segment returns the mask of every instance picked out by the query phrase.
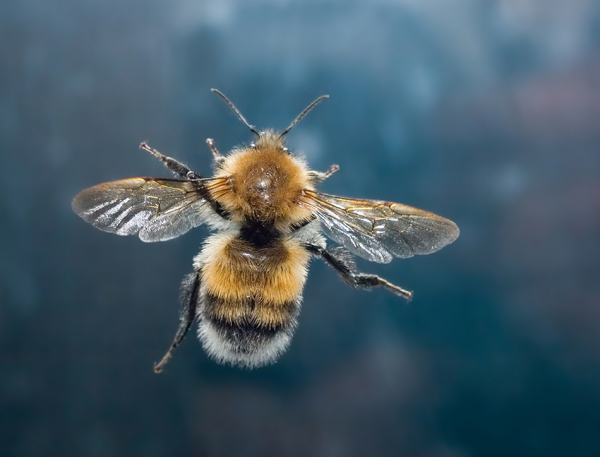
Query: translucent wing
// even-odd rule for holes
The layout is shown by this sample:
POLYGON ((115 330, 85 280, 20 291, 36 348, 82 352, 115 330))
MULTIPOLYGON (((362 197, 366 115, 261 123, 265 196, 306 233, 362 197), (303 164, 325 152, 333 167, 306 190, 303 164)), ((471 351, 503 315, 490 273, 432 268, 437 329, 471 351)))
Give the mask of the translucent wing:
POLYGON ((163 241, 177 237, 203 223, 212 211, 212 207, 206 198, 208 191, 207 183, 215 179, 197 180, 181 180, 138 177, 103 183, 84 190, 76 195, 72 203, 73 210, 87 222, 101 230, 122 235, 132 235, 138 233, 141 240, 146 242, 163 241))
POLYGON ((412 257, 416 254, 430 254, 453 242, 459 235, 459 229, 454 222, 429 212, 398 203, 373 200, 345 198, 321 193, 305 189, 304 203, 312 209, 320 220, 323 231, 329 238, 342 245, 354 254, 375 262, 384 263, 390 262, 393 256, 404 258, 412 257))

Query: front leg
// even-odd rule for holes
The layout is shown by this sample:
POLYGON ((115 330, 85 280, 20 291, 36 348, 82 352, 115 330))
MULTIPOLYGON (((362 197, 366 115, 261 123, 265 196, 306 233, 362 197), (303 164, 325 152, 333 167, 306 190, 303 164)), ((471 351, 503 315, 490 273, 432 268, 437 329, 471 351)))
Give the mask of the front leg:
POLYGON ((214 140, 210 138, 209 137, 206 141, 206 142, 213 155, 216 166, 219 167, 225 159, 225 157, 221 155, 217 148, 216 147, 214 140))
POLYGON ((322 172, 314 171, 312 170, 308 172, 310 178, 316 183, 324 181, 326 179, 339 170, 339 166, 335 164, 334 164, 330 166, 330 167, 326 172, 322 172))
POLYGON ((183 281, 181 287, 181 304, 180 323, 174 339, 170 347, 167 352, 160 361, 154 367, 155 373, 160 373, 165 365, 171 357, 173 352, 180 344, 188 332, 197 314, 199 300, 200 280, 199 273, 195 272, 186 276, 183 281))
POLYGON ((150 153, 156 157, 171 171, 177 176, 181 178, 193 180, 196 179, 200 179, 203 177, 198 173, 194 172, 182 163, 170 157, 164 155, 157 150, 149 146, 145 141, 140 144, 140 148, 150 153))
POLYGON ((345 249, 341 248, 326 249, 317 245, 306 243, 305 246, 313 255, 321 257, 327 264, 335 270, 344 282, 356 288, 363 289, 370 289, 376 287, 383 287, 398 295, 403 297, 409 301, 412 297, 412 292, 395 285, 384 279, 376 275, 359 273, 355 271, 354 263, 349 254, 345 249))

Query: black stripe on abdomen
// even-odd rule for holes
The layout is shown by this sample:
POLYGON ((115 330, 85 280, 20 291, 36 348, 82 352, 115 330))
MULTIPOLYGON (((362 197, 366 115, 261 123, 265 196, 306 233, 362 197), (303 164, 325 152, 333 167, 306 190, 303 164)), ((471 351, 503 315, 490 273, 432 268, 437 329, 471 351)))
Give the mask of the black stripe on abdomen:
POLYGON ((252 354, 260 351, 282 332, 291 334, 296 325, 296 321, 299 311, 299 302, 292 302, 277 305, 277 310, 281 315, 278 323, 268 323, 256 318, 261 315, 257 307, 270 306, 251 297, 243 301, 224 300, 211 294, 204 294, 204 300, 203 319, 209 320, 213 328, 226 343, 230 350, 239 354, 252 354), (228 319, 223 310, 230 307, 235 307, 235 319, 228 319))

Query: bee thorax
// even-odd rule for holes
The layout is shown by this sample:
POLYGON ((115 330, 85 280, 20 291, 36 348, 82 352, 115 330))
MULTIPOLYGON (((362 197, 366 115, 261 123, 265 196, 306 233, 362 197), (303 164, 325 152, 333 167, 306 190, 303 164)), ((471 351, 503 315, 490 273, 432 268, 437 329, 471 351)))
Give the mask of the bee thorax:
POLYGON ((214 196, 234 218, 241 222, 247 219, 273 223, 282 228, 299 221, 307 219, 311 213, 299 204, 303 189, 311 186, 308 170, 303 162, 275 147, 258 147, 237 150, 227 157, 223 165, 217 173, 217 177, 228 177, 229 191, 214 196))
POLYGON ((245 181, 240 187, 240 191, 247 203, 253 210, 256 216, 261 219, 272 219, 277 215, 277 210, 282 204, 286 204, 287 190, 289 178, 283 170, 276 164, 257 164, 248 171, 245 181))

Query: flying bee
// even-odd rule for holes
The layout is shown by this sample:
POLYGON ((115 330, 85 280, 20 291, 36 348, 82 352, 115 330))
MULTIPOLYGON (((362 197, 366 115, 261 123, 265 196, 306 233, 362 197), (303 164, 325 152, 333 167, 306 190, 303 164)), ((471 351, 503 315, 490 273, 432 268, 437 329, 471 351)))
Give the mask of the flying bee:
POLYGON ((196 319, 198 323, 198 336, 206 352, 218 362, 251 368, 275 362, 287 347, 297 323, 310 257, 319 257, 336 272, 345 283, 360 290, 381 287, 409 300, 412 293, 376 275, 359 273, 355 267, 351 254, 379 263, 389 263, 393 257, 407 258, 417 254, 429 254, 456 240, 460 231, 454 222, 426 211, 393 202, 339 197, 318 192, 314 186, 339 170, 336 164, 324 173, 310 170, 302 159, 292 154, 286 146, 285 136, 305 115, 328 96, 319 97, 300 113, 286 129, 279 133, 272 130, 257 131, 225 95, 212 88, 256 137, 250 145, 234 149, 226 156, 221 155, 210 138, 207 143, 214 157, 216 171, 212 178, 205 178, 178 161, 162 154, 144 142, 139 147, 158 158, 178 179, 138 177, 103 183, 81 191, 72 202, 73 211, 100 230, 123 235, 138 234, 143 242, 164 241, 175 238, 204 223, 217 232, 208 237, 193 263, 194 271, 184 279, 181 288, 181 307, 180 323, 170 348, 154 369, 159 374, 196 319), (328 248, 323 234, 341 246, 328 248))

